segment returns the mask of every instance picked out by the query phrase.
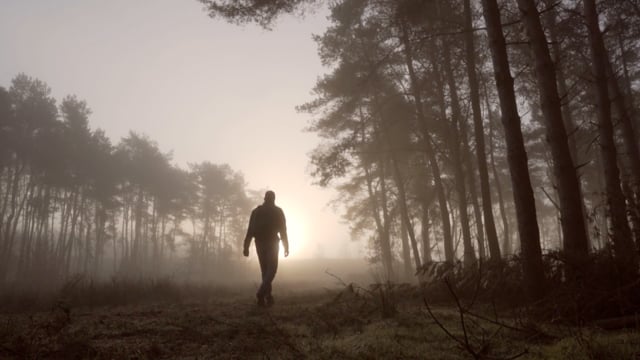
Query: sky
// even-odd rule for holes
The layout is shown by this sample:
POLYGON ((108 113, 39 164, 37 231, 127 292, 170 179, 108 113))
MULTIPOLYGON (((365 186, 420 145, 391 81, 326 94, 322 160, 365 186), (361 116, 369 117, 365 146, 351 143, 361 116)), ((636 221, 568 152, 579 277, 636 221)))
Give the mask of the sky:
POLYGON ((144 134, 156 141, 163 152, 172 152, 175 163, 185 168, 188 163, 207 161, 219 164, 227 163, 234 169, 243 173, 250 189, 273 189, 287 217, 292 258, 321 257, 363 257, 363 244, 349 239, 348 228, 328 204, 336 195, 335 191, 317 187, 309 173, 308 154, 320 141, 314 134, 303 131, 311 115, 296 112, 295 107, 313 99, 311 91, 318 77, 327 71, 320 63, 312 34, 321 34, 328 25, 325 8, 305 18, 283 17, 270 32, 255 25, 238 26, 208 17, 197 0, 30 0, 3 0, 0 21, 0 86, 9 87, 12 78, 21 72, 44 81, 52 88, 54 97, 59 100, 69 93, 87 101, 92 111, 91 128, 102 128, 115 144, 130 131, 144 134))

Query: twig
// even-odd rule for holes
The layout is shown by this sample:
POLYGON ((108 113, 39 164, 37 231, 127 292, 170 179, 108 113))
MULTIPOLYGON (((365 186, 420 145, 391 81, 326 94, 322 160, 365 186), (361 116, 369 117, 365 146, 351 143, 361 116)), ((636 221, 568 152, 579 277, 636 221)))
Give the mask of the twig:
POLYGON ((450 283, 446 277, 444 281, 455 302, 458 308, 460 317, 461 325, 463 331, 464 341, 465 348, 475 357, 473 358, 478 358, 478 356, 475 352, 471 347, 469 340, 464 316, 465 310, 462 306, 458 298, 452 288, 450 283))
POLYGON ((461 346, 464 347, 464 343, 454 335, 450 332, 448 330, 438 319, 433 313, 430 307, 426 298, 423 298, 423 301, 431 318, 441 329, 448 336, 455 341, 461 346))
POLYGON ((341 279, 341 278, 334 274, 328 271, 330 270, 326 269, 324 273, 334 278, 335 279, 345 287, 349 286, 341 279))
POLYGON ((556 210, 560 211, 560 208, 556 201, 554 201, 552 197, 548 194, 544 187, 540 187, 540 188, 546 196, 551 203, 553 204, 556 209, 556 210))
MULTIPOLYGON (((447 277, 444 281, 458 308, 459 315, 464 338, 461 339, 451 333, 437 318, 433 313, 425 297, 423 300, 429 314, 434 321, 445 333, 449 337, 458 343, 460 347, 468 352, 476 360, 482 359, 493 360, 511 360, 516 359, 528 353, 528 348, 519 353, 505 358, 499 358, 483 354, 487 350, 488 343, 483 332, 481 339, 481 345, 478 351, 475 350, 469 340, 470 334, 478 341, 478 337, 468 332, 465 317, 465 313, 482 320, 498 325, 498 329, 492 333, 489 339, 493 339, 503 328, 507 328, 525 332, 525 330, 512 327, 504 324, 498 321, 496 312, 496 320, 492 320, 480 315, 474 314, 462 306, 458 297, 453 290, 453 289, 447 277)), ((478 322, 471 319, 471 323, 484 331, 478 322)))
POLYGON ((472 308, 476 301, 479 295, 481 287, 482 281, 482 260, 481 258, 478 262, 478 278, 476 282, 476 286, 471 300, 467 308, 472 308))

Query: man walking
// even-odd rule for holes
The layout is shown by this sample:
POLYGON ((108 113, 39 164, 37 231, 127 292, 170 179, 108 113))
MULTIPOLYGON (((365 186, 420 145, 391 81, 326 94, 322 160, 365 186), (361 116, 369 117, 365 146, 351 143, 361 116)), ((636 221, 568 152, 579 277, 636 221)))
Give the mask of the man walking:
POLYGON ((262 283, 256 295, 258 306, 269 306, 273 305, 272 284, 277 270, 280 236, 282 240, 284 248, 284 256, 287 257, 289 253, 289 248, 285 217, 281 208, 275 205, 275 193, 272 191, 266 191, 264 198, 264 203, 253 210, 251 214, 248 228, 244 243, 243 256, 249 257, 249 248, 252 238, 255 238, 255 244, 262 275, 262 283))

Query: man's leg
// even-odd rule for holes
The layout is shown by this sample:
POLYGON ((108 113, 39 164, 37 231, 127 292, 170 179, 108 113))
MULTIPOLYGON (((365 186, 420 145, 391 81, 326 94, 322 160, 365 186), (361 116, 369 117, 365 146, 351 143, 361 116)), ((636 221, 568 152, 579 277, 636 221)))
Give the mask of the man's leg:
POLYGON ((272 288, 272 283, 276 275, 278 264, 278 257, 279 245, 276 241, 275 243, 260 244, 258 254, 261 267, 262 277, 262 283, 258 291, 257 298, 258 296, 259 302, 261 298, 266 299, 268 303, 273 304, 273 299, 271 294, 272 288))
POLYGON ((268 264, 269 261, 267 252, 265 246, 260 245, 256 241, 256 250, 258 257, 261 273, 261 277, 262 281, 260 286, 256 294, 257 301, 259 306, 264 306, 265 291, 266 292, 264 279, 267 272, 268 264))
POLYGON ((267 278, 265 279, 267 283, 267 287, 265 295, 265 299, 268 306, 273 305, 272 287, 272 283, 274 279, 277 272, 278 264, 279 243, 277 242, 272 246, 270 247, 268 268, 267 271, 267 278))

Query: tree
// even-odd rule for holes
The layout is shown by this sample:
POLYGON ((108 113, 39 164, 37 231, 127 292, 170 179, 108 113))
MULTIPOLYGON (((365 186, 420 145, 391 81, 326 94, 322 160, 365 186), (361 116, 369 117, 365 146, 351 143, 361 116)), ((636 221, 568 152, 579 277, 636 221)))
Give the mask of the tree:
MULTIPOLYGON (((183 222, 192 205, 205 203, 204 194, 196 191, 193 175, 171 164, 170 154, 163 153, 155 142, 145 136, 131 133, 115 147, 102 130, 92 130, 89 124, 91 112, 86 102, 73 95, 64 97, 58 107, 49 87, 42 81, 20 74, 13 79, 10 91, 0 87, 0 201, 0 281, 20 279, 37 285, 50 286, 64 280, 71 274, 79 273, 98 278, 108 274, 128 276, 127 270, 134 270, 135 275, 155 276, 166 270, 166 252, 170 257, 177 249, 179 239, 197 235, 183 231, 183 222), (110 255, 113 266, 106 267, 106 261, 110 255), (106 251, 109 242, 113 251, 106 251)), ((230 261, 229 250, 238 245, 228 239, 241 237, 249 210, 245 183, 241 174, 224 165, 208 164, 214 176, 207 185, 208 209, 212 210, 211 218, 217 243, 218 262, 230 261)))
POLYGON ((580 268, 588 255, 589 243, 582 211, 580 187, 568 143, 567 135, 562 116, 561 103, 558 91, 554 65, 550 55, 547 39, 541 24, 540 15, 534 0, 517 0, 522 16, 522 20, 528 36, 532 56, 535 66, 534 68, 540 97, 541 106, 545 123, 547 140, 551 150, 553 172, 557 182, 563 239, 565 252, 574 269, 574 275, 580 272, 580 268))
POLYGON ((507 148, 507 158, 509 163, 518 227, 523 258, 523 271, 529 298, 536 300, 544 296, 544 277, 538 225, 536 215, 535 200, 529 174, 527 156, 524 143, 513 84, 502 26, 498 4, 496 0, 482 0, 483 11, 489 38, 489 46, 491 51, 496 84, 500 101, 501 117, 504 129, 507 148))
POLYGON ((270 1, 258 0, 242 0, 238 1, 232 0, 199 0, 204 6, 209 15, 213 18, 220 16, 234 22, 239 23, 255 22, 264 27, 270 26, 275 19, 280 15, 284 13, 293 13, 304 8, 302 6, 313 2, 317 0, 274 0, 270 1))
POLYGON ((637 272, 638 258, 627 219, 626 212, 625 199, 621 188, 613 127, 609 91, 609 84, 607 72, 608 57, 602 34, 600 30, 595 0, 584 0, 584 14, 589 35, 593 72, 595 80, 594 85, 596 89, 597 98, 599 133, 599 138, 606 188, 607 203, 612 227, 612 235, 615 253, 618 258, 624 266, 624 272, 632 279, 637 272))
POLYGON ((492 204, 491 195, 489 187, 489 178, 487 166, 486 150, 484 138, 484 129, 480 105, 479 85, 476 73, 476 59, 472 17, 472 10, 470 0, 464 0, 465 56, 467 73, 473 116, 474 132, 476 143, 476 152, 482 199, 482 207, 485 227, 490 254, 492 260, 499 260, 501 256, 492 208, 492 204))

